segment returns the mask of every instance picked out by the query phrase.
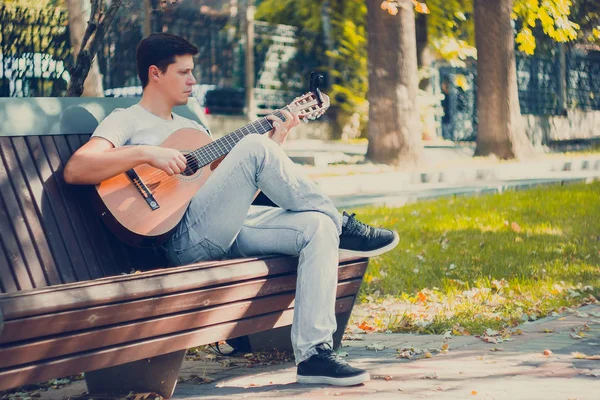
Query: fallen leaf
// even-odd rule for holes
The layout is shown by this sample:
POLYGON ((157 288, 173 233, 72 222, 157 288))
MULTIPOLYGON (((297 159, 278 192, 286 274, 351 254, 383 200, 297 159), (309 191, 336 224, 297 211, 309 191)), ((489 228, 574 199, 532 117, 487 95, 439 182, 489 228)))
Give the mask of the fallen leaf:
POLYGON ((373 344, 368 344, 366 347, 367 350, 376 351, 381 351, 385 349, 386 347, 386 346, 382 344, 375 343, 373 344))
POLYGON ((433 357, 432 353, 431 353, 428 351, 424 353, 426 359, 427 358, 431 358, 433 357))
POLYGON ((570 335, 572 338, 577 339, 583 339, 585 336, 581 333, 575 333, 571 332, 570 335))
POLYGON ((504 351, 504 349, 503 348, 493 347, 495 348, 491 348, 490 351, 495 352, 504 351))
POLYGON ((511 225, 510 224, 512 230, 517 233, 522 231, 522 230, 518 223, 514 222, 512 222, 511 225))
POLYGON ((474 390, 470 393, 473 395, 477 395, 477 391, 474 390))
POLYGON ((545 333, 554 333, 555 331, 555 329, 549 329, 547 328, 542 331, 545 333))
POLYGON ((436 373, 434 372, 432 373, 426 374, 422 376, 419 377, 422 379, 438 379, 438 377, 436 373))
POLYGON ((375 328, 369 325, 365 322, 363 321, 358 325, 358 329, 359 328, 365 331, 371 331, 375 330, 375 328))
POLYGON ((589 356, 583 353, 579 352, 572 352, 571 354, 574 358, 578 359, 593 360, 600 360, 600 355, 597 355, 589 356))

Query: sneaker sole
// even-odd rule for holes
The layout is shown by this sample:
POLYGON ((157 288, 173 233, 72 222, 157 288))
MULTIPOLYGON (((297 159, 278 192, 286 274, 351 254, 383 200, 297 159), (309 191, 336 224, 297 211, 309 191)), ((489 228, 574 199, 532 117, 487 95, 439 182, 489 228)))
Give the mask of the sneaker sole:
POLYGON ((389 244, 383 247, 376 249, 368 251, 361 251, 344 249, 340 249, 339 252, 340 255, 352 255, 368 257, 372 257, 380 255, 389 251, 395 248, 399 243, 399 237, 398 233, 394 231, 394 240, 389 244))
POLYGON ((324 384, 336 386, 351 386, 358 385, 370 380, 370 374, 367 372, 362 373, 362 374, 355 376, 343 378, 338 378, 323 376, 311 376, 297 375, 297 382, 301 384, 324 384))

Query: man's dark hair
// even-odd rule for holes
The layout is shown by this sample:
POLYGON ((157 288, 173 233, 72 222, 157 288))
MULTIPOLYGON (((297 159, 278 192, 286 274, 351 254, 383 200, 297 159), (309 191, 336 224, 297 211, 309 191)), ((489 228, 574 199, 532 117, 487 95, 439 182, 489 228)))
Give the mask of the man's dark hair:
POLYGON ((138 75, 142 83, 144 89, 148 83, 148 71, 150 66, 155 65, 164 73, 167 69, 169 65, 175 63, 175 56, 184 55, 194 55, 198 54, 198 48, 185 39, 179 36, 167 33, 153 33, 141 41, 137 48, 137 65, 138 75))

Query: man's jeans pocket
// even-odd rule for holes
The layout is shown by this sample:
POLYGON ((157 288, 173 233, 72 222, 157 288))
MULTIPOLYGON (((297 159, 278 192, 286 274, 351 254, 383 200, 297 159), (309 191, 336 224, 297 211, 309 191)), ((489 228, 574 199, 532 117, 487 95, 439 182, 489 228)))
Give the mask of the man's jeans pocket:
POLYGON ((178 246, 173 244, 170 252, 169 253, 171 263, 178 265, 183 265, 190 264, 195 262, 213 260, 219 260, 224 258, 227 252, 207 238, 205 238, 198 243, 182 248, 178 248, 178 246))

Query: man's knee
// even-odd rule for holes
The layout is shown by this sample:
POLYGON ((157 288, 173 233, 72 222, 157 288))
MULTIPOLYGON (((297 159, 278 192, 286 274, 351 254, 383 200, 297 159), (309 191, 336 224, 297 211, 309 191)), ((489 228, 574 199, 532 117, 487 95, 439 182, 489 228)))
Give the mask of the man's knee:
POLYGON ((279 147, 276 143, 265 135, 254 134, 250 134, 241 140, 236 147, 240 151, 242 151, 258 157, 263 157, 266 155, 273 153, 278 153, 279 147))
POLYGON ((311 212, 302 212, 305 223, 303 235, 305 242, 305 246, 313 240, 317 240, 325 244, 327 244, 337 248, 339 244, 339 237, 336 225, 332 219, 325 214, 318 212, 311 212))

